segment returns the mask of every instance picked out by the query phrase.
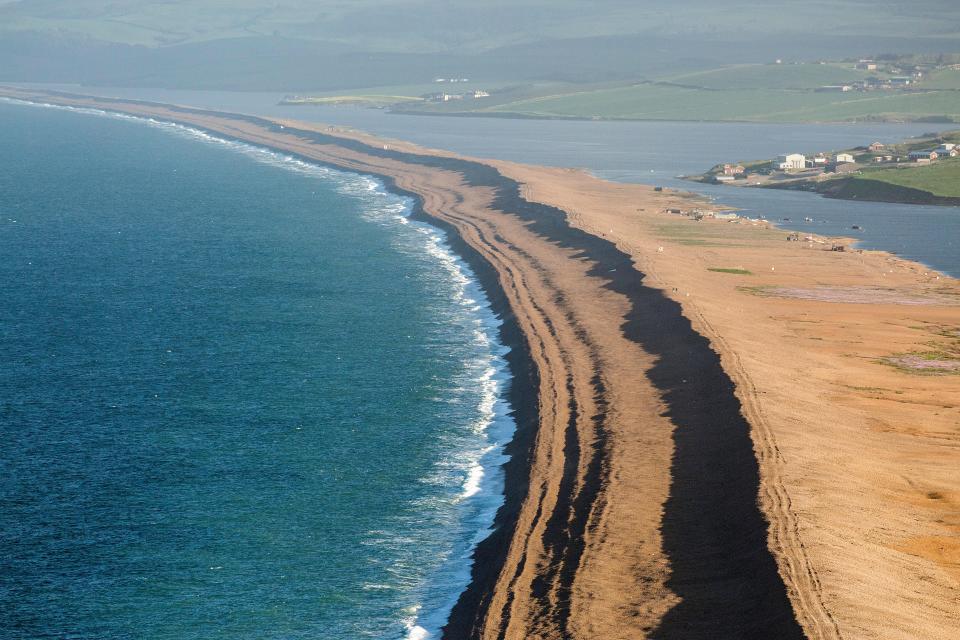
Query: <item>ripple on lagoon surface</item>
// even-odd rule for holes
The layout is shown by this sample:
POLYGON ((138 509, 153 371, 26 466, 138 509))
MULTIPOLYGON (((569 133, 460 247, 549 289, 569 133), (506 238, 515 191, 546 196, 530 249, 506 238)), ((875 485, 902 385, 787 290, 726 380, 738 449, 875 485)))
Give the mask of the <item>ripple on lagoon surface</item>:
POLYGON ((0 105, 0 165, 0 288, 7 302, 0 312, 0 399, 6 442, 0 454, 0 540, 0 626, 14 638, 62 637, 91 638, 395 638, 438 628, 467 578, 467 554, 499 502, 497 463, 511 426, 499 394, 506 381, 495 322, 468 270, 446 250, 439 232, 405 218, 409 205, 369 178, 322 169, 244 145, 219 142, 182 128, 23 106, 0 105))

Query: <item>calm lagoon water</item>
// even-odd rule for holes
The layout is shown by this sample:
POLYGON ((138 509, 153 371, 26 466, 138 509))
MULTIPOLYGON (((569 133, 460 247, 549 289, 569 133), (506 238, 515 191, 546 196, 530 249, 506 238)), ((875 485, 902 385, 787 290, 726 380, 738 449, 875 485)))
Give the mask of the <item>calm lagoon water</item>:
POLYGON ((498 466, 513 427, 500 393, 507 381, 496 324, 469 270, 450 253, 439 231, 407 219, 411 204, 368 177, 322 169, 261 149, 214 139, 186 128, 116 116, 0 103, 0 461, 0 637, 22 639, 421 638, 440 627, 468 577, 468 553, 490 523, 501 493, 498 466))

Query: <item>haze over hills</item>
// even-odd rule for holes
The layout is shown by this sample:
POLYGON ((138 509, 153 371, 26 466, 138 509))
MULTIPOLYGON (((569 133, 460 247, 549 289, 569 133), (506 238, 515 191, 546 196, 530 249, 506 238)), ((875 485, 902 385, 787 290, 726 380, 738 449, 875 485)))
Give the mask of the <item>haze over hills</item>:
POLYGON ((775 58, 810 60, 886 52, 935 52, 956 50, 960 39, 960 6, 951 0, 920 0, 910 3, 857 0, 805 3, 776 0, 757 5, 740 0, 722 6, 703 0, 678 0, 667 9, 651 1, 604 0, 588 3, 565 0, 528 0, 522 3, 412 0, 306 1, 265 2, 216 0, 149 2, 142 0, 20 0, 0 3, 0 81, 46 81, 162 87, 294 90, 318 90, 423 82, 437 75, 461 75, 488 81, 608 81, 641 79, 652 72, 695 70, 729 63, 760 62, 775 58))

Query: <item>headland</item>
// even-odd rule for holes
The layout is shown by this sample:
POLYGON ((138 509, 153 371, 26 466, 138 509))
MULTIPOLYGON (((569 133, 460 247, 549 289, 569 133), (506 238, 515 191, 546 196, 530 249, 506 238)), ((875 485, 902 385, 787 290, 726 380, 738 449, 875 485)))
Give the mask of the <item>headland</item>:
POLYGON ((960 206, 960 131, 946 131, 917 137, 895 144, 877 142, 837 152, 819 152, 810 156, 798 153, 784 154, 773 160, 748 161, 741 164, 720 164, 701 175, 687 178, 695 181, 738 186, 807 191, 818 193, 828 198, 921 205, 960 206))

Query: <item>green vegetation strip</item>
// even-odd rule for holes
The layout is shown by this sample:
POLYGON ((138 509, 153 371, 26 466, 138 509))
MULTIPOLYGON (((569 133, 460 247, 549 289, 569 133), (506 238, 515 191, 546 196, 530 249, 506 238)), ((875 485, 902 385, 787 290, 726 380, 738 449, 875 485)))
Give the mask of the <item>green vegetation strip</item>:
POLYGON ((896 168, 865 172, 863 177, 866 179, 924 191, 936 196, 947 197, 960 197, 960 159, 953 158, 945 160, 941 160, 927 166, 915 166, 907 168, 896 168))
POLYGON ((713 267, 708 269, 708 271, 723 273, 742 275, 754 275, 751 271, 745 269, 739 268, 725 268, 713 267))

